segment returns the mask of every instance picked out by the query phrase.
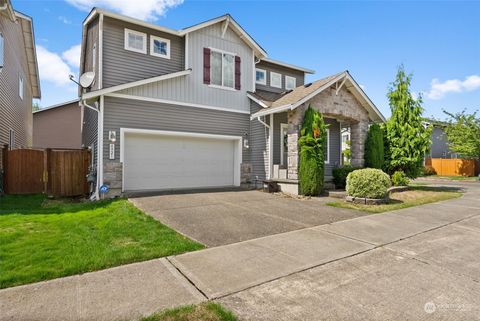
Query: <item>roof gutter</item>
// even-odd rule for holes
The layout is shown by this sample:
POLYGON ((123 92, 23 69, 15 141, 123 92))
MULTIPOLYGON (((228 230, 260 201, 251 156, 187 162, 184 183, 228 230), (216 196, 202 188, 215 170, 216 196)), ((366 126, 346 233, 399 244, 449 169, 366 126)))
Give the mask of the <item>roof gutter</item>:
POLYGON ((294 105, 290 104, 286 105, 285 105, 273 108, 267 108, 256 113, 252 115, 251 114, 250 120, 252 120, 259 117, 281 112, 285 111, 292 110, 294 109, 294 105))

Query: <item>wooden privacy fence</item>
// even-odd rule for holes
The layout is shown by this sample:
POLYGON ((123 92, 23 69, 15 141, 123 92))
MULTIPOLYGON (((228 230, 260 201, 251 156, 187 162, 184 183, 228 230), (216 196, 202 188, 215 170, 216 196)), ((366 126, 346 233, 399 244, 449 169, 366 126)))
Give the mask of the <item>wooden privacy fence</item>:
POLYGON ((426 166, 430 166, 434 168, 437 174, 443 176, 475 176, 476 171, 475 169, 476 165, 476 161, 471 159, 451 159, 431 158, 427 158, 425 164, 426 166))
POLYGON ((90 161, 90 151, 86 149, 76 150, 54 149, 21 149, 9 150, 6 144, 2 151, 3 185, 4 192, 7 194, 26 194, 43 193, 55 196, 76 196, 86 194, 89 190, 86 178, 90 161))

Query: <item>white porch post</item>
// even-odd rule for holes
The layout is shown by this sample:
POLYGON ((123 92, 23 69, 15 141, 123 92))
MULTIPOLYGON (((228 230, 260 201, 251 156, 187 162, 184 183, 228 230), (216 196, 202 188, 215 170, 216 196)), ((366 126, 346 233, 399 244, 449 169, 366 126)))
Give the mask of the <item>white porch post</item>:
POLYGON ((268 176, 271 180, 273 177, 273 136, 274 130, 274 114, 270 114, 269 140, 269 157, 268 155, 269 167, 268 165, 269 171, 268 176))

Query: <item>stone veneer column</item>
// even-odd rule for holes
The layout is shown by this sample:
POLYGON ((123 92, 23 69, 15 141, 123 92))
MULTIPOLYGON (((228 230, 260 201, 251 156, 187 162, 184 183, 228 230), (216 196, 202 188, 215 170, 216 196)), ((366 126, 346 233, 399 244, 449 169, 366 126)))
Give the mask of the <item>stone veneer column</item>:
POLYGON ((302 106, 292 111, 288 111, 288 144, 287 179, 298 180, 298 172, 299 158, 298 141, 299 135, 303 118, 304 110, 303 106, 302 106))
POLYGON ((365 143, 367 135, 368 129, 368 121, 361 121, 350 125, 351 133, 351 165, 357 167, 364 167, 364 157, 365 143))

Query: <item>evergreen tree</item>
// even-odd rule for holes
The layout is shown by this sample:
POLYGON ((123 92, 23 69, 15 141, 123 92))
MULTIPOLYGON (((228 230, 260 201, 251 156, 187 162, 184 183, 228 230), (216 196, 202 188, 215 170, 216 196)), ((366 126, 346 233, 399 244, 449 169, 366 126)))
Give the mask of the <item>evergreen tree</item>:
POLYGON ((411 82, 412 76, 406 74, 403 66, 399 66, 395 81, 391 85, 388 96, 392 114, 386 125, 386 139, 388 143, 388 149, 386 163, 386 168, 389 173, 393 173, 396 171, 402 171, 409 177, 414 178, 419 175, 423 166, 423 159, 431 144, 431 126, 426 126, 423 121, 422 114, 423 112, 421 95, 415 100, 409 90, 411 82))
POLYGON ((365 150, 365 167, 373 168, 382 169, 384 164, 384 142, 383 131, 381 127, 377 124, 372 124, 369 129, 366 141, 365 150))
POLYGON ((324 174, 325 148, 327 136, 326 131, 326 126, 320 112, 316 111, 309 106, 305 113, 304 121, 302 127, 298 144, 300 149, 299 170, 300 194, 305 195, 319 195, 323 190, 324 174))

